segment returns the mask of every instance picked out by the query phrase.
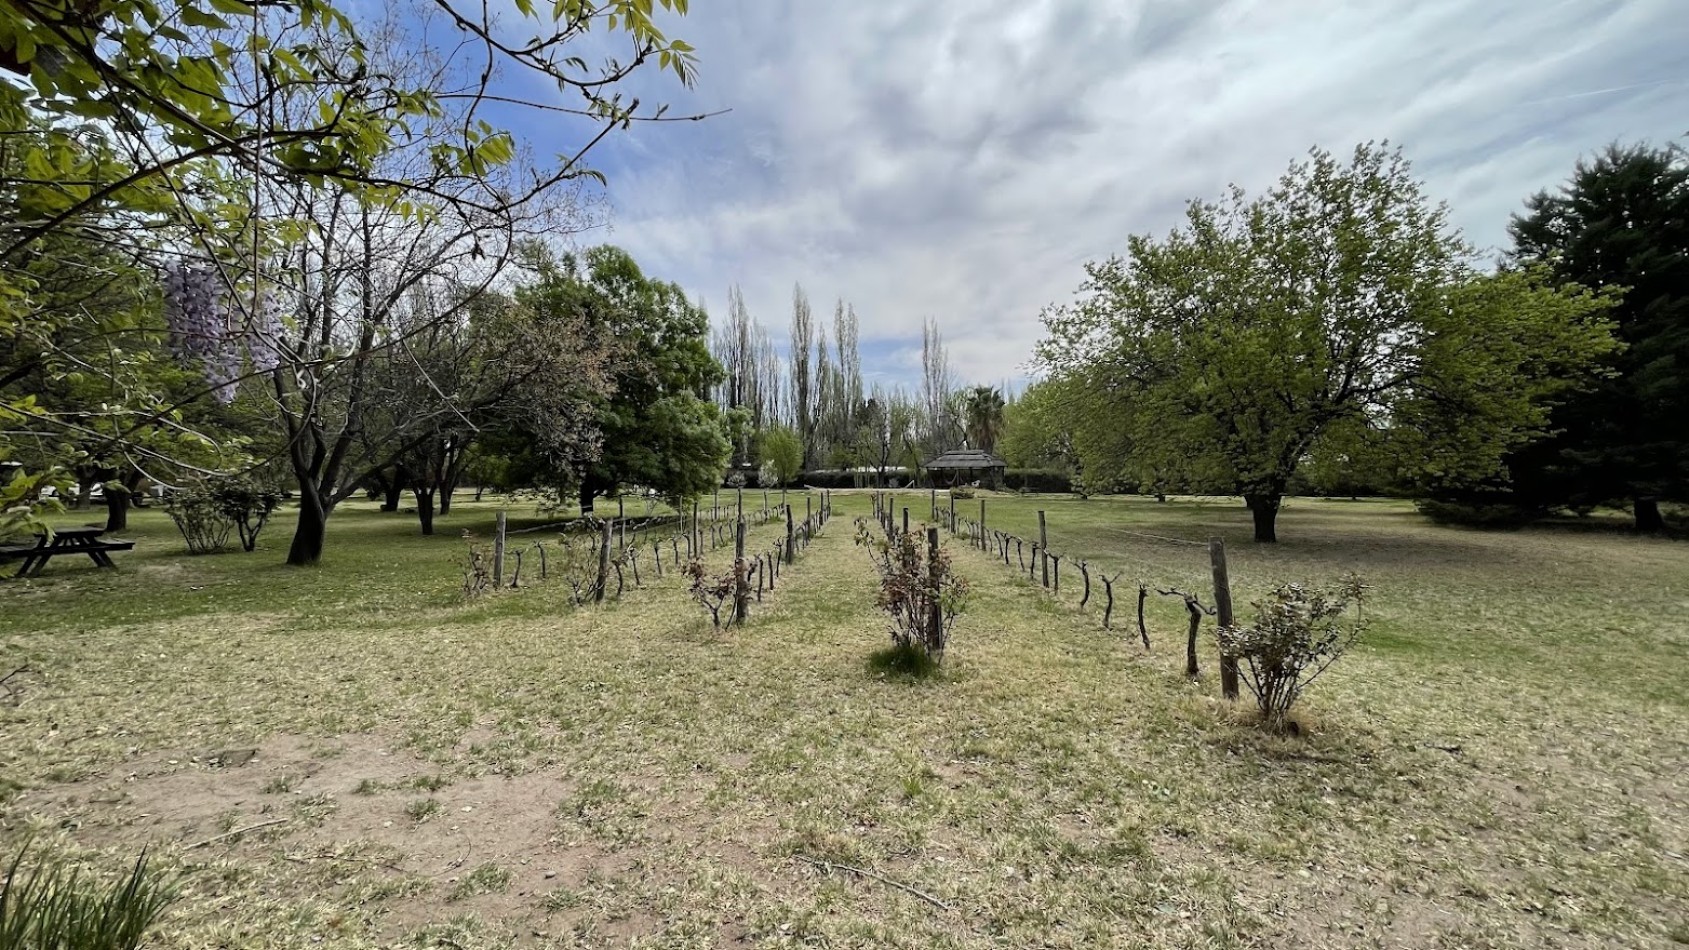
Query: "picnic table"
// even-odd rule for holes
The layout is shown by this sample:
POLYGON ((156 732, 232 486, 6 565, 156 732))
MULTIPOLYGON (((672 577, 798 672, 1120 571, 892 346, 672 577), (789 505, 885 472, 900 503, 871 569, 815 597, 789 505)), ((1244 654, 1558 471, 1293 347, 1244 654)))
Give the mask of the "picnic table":
POLYGON ((0 560, 22 557, 23 563, 15 576, 38 576, 51 558, 58 555, 85 554, 99 567, 112 568, 116 566, 109 556, 109 552, 131 550, 135 545, 134 541, 100 537, 105 534, 105 529, 97 526, 59 528, 53 532, 51 538, 44 534, 38 535, 33 543, 0 545, 0 560))

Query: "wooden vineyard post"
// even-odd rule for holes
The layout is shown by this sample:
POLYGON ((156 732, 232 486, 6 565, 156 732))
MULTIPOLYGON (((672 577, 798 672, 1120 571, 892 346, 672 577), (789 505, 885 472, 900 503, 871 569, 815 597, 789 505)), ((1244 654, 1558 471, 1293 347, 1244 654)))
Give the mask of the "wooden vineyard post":
POLYGON ((935 522, 938 520, 938 510, 936 502, 936 484, 929 485, 929 499, 930 519, 935 522))
POLYGON ((783 504, 785 509, 786 521, 785 562, 789 565, 795 563, 795 531, 793 511, 790 506, 783 504))
POLYGON ((949 529, 953 535, 956 531, 955 496, 953 490, 949 494, 949 529))
POLYGON ((806 542, 813 538, 814 530, 814 515, 812 505, 812 497, 806 494, 806 542))
POLYGON ((743 508, 743 489, 741 487, 736 489, 736 515, 738 519, 742 520, 744 515, 743 508))
MULTIPOLYGON (((1223 629, 1233 626, 1233 610, 1225 548, 1223 539, 1213 536, 1209 542, 1218 625, 1223 629)), ((1239 673, 1236 659, 1222 655, 1220 661, 1221 684, 1224 699, 1237 699, 1239 694, 1239 673)))
POLYGON ((745 547, 746 527, 743 518, 736 521, 734 573, 735 571, 734 622, 743 624, 748 616, 749 588, 745 556, 745 547))
POLYGON ((701 547, 702 539, 699 526, 700 501, 695 499, 693 505, 691 527, 688 540, 689 544, 689 553, 692 558, 701 557, 701 547))
POLYGON ((978 544, 981 550, 986 550, 986 544, 985 538, 986 532, 986 499, 982 497, 980 500, 980 513, 978 529, 978 544))
POLYGON ((909 531, 910 516, 908 507, 904 507, 902 510, 902 534, 907 535, 909 531))
POLYGON ((1198 661, 1197 642, 1203 612, 1195 597, 1187 595, 1185 599, 1185 605, 1190 617, 1190 625, 1187 643, 1187 657, 1186 674, 1189 678, 1196 679, 1200 674, 1198 661))
POLYGON ((1141 638, 1146 651, 1150 651, 1150 642, 1145 621, 1145 604, 1148 594, 1148 584, 1140 583, 1138 591, 1137 619, 1141 638))
POLYGON ((928 646, 931 650, 941 656, 944 648, 943 613, 940 601, 941 591, 941 580, 938 568, 939 560, 939 540, 938 527, 928 527, 929 576, 931 584, 928 646))
POLYGON ((493 559, 493 585, 495 589, 503 587, 504 560, 506 541, 506 530, 507 520, 506 511, 497 512, 493 559))
POLYGON ((605 599, 608 578, 610 569, 610 553, 613 525, 609 520, 603 520, 601 525, 597 579, 597 585, 594 597, 595 602, 601 602, 605 599))
POLYGON ((1042 510, 1037 511, 1039 535, 1038 546, 1042 586, 1050 588, 1050 576, 1047 546, 1046 513, 1042 510))

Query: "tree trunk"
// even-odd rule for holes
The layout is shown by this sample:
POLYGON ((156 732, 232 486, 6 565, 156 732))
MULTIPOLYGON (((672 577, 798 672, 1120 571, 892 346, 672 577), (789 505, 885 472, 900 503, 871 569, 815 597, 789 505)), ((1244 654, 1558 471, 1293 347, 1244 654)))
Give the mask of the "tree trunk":
POLYGON ((130 491, 114 482, 106 487, 104 500, 107 508, 107 520, 105 530, 109 532, 127 530, 127 516, 131 500, 130 491))
POLYGON ((479 480, 475 488, 474 497, 474 502, 480 502, 484 493, 486 487, 483 480, 479 480))
POLYGON ((1657 499, 1642 497, 1638 497, 1633 502, 1633 512, 1636 532, 1647 534, 1654 534, 1662 532, 1665 528, 1664 520, 1660 511, 1657 499))
POLYGON ((425 536, 432 536, 434 532, 434 520, 435 512, 434 503, 435 489, 429 488, 427 489, 413 489, 421 528, 421 534, 425 536))
POLYGON ((386 512, 395 512, 399 509, 405 482, 405 471, 403 466, 395 465, 390 479, 385 486, 385 500, 380 510, 386 512))
POLYGON ((315 485, 306 483, 302 480, 300 496, 299 515, 286 563, 293 566, 308 566, 317 564, 321 557, 326 537, 326 521, 330 511, 330 506, 325 505, 315 485))
POLYGON ((72 505, 73 509, 81 510, 87 507, 91 499, 93 488, 99 484, 98 474, 78 478, 76 497, 72 505))
POLYGON ((438 494, 438 511, 439 515, 444 516, 449 515, 451 507, 454 487, 448 483, 440 488, 438 494))
POLYGON ((595 494, 595 486, 583 479, 579 487, 578 497, 580 513, 585 516, 592 511, 595 494))
POLYGON ((1273 494, 1245 495, 1245 501, 1253 517, 1254 541, 1261 543, 1276 543, 1276 519, 1282 500, 1282 494, 1273 494))

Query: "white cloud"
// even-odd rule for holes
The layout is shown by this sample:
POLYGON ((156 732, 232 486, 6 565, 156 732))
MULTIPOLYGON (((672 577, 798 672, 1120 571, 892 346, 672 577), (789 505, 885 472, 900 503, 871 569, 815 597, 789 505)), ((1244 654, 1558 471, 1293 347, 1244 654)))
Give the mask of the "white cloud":
MULTIPOLYGON (((1229 181, 1258 190, 1314 144, 1344 153, 1358 141, 1387 138, 1402 145, 1474 243, 1502 245, 1508 216, 1529 193, 1563 179, 1576 157, 1615 139, 1669 140, 1689 129, 1680 56, 1689 28, 1673 0, 1628 3, 1411 3, 1155 2, 1115 5, 1078 0, 978 3, 795 4, 780 13, 755 0, 699 4, 673 29, 699 49, 703 78, 675 107, 733 110, 697 125, 644 126, 624 135, 598 158, 611 178, 615 239, 651 271, 703 293, 719 310, 729 284, 739 283, 754 314, 783 338, 793 281, 802 282, 822 315, 839 295, 852 301, 877 352, 906 353, 926 315, 939 318, 961 377, 993 382, 1017 374, 1039 332, 1039 307, 1068 297, 1082 277, 1080 263, 1120 250, 1128 234, 1167 229, 1190 197, 1216 197, 1229 181)), ((893 357, 881 371, 908 378, 905 360, 893 357)))

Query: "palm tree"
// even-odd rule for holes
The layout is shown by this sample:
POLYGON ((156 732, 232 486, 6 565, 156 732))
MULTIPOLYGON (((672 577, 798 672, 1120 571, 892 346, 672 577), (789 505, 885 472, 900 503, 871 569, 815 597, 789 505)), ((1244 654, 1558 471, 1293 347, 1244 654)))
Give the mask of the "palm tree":
POLYGON ((967 436, 974 447, 989 452, 994 452, 996 442, 1002 430, 1005 402, 1001 392, 994 387, 980 385, 968 390, 965 403, 967 436))

